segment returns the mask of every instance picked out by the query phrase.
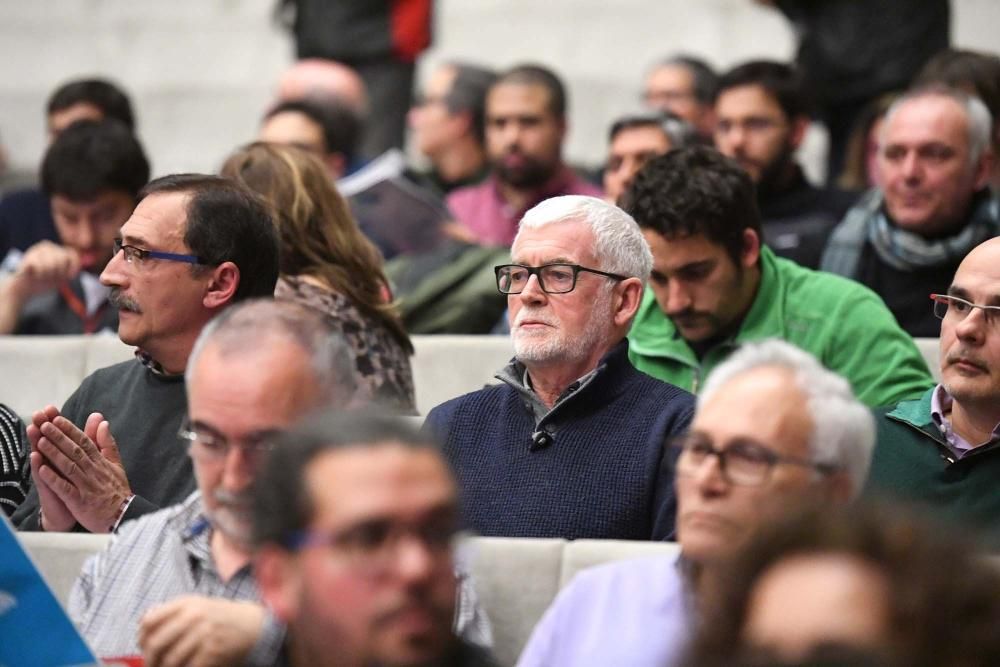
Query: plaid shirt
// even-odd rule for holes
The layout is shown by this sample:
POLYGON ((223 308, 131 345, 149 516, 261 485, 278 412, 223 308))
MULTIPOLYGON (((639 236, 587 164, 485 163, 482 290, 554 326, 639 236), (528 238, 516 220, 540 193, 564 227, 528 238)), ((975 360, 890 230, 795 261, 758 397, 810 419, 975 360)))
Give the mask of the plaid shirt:
MULTIPOLYGON (((216 571, 210 551, 211 526, 203 512, 200 494, 196 491, 183 502, 124 524, 107 549, 88 560, 72 589, 68 606, 69 614, 97 655, 103 657, 136 655, 140 653, 137 640, 140 619, 150 608, 185 594, 195 594, 241 601, 261 601, 249 564, 240 569, 229 581, 223 582, 216 571)), ((276 656, 284 636, 283 629, 270 616, 248 662, 259 665, 258 656, 276 656)))
MULTIPOLYGON (((203 512, 200 493, 196 491, 182 503, 125 523, 107 549, 88 560, 72 589, 68 606, 69 614, 99 658, 140 654, 137 642, 139 621, 150 608, 182 595, 195 594, 234 600, 260 602, 260 596, 249 564, 241 569, 227 582, 221 581, 213 562, 210 549, 211 526, 203 512)), ((460 549, 456 557, 456 573, 459 583, 455 622, 456 633, 469 642, 487 648, 492 646, 491 627, 480 605, 460 549)), ((285 629, 269 613, 262 634, 247 660, 248 665, 271 665, 278 661, 285 629)))

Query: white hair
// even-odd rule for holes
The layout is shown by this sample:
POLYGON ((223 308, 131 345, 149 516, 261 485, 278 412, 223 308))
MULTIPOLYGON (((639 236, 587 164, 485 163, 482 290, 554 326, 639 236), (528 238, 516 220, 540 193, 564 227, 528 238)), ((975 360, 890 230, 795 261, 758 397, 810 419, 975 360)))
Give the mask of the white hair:
POLYGON ((835 465, 845 471, 852 485, 852 499, 860 493, 868 474, 875 442, 875 422, 871 411, 856 398, 849 384, 844 378, 825 368, 810 354, 782 340, 769 339, 743 345, 711 373, 698 399, 699 407, 724 385, 738 376, 760 368, 785 369, 793 374, 797 387, 805 397, 813 428, 809 443, 810 451, 816 462, 835 465))
POLYGON ((969 165, 975 167, 982 156, 992 145, 992 133, 993 121, 990 111, 983 101, 977 97, 956 89, 938 84, 933 84, 914 89, 904 94, 894 101, 886 112, 880 133, 880 144, 885 145, 886 133, 891 120, 903 105, 912 101, 929 97, 942 97, 953 100, 962 109, 967 121, 969 156, 969 165))
POLYGON ((652 267, 652 253, 635 220, 619 207, 594 197, 578 195, 564 195, 545 200, 526 212, 520 222, 519 229, 536 229, 549 224, 565 221, 578 221, 586 223, 593 232, 595 241, 593 251, 600 266, 595 268, 608 272, 639 278, 645 286, 652 267))

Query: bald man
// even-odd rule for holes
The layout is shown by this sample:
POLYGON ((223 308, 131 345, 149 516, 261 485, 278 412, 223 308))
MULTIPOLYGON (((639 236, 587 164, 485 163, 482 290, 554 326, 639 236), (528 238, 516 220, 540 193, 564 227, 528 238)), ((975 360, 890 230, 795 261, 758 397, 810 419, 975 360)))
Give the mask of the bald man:
POLYGON ((944 518, 969 524, 988 536, 991 543, 1000 543, 1000 428, 1000 238, 993 238, 975 247, 961 263, 946 294, 932 294, 928 306, 940 320, 940 357, 941 383, 916 400, 905 401, 878 412, 878 440, 869 483, 870 491, 929 506, 944 518))

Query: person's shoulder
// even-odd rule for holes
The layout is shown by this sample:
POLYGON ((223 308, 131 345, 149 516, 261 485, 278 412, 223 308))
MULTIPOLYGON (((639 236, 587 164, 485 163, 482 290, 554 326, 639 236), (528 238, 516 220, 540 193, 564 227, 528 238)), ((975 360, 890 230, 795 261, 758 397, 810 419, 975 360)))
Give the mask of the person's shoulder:
POLYGON ((659 555, 625 558, 587 568, 577 573, 569 583, 566 596, 572 599, 600 600, 609 597, 617 599, 630 599, 635 605, 641 600, 651 596, 658 599, 683 592, 683 581, 678 566, 676 553, 659 555))
POLYGON ((102 386, 107 384, 120 382, 122 378, 127 376, 140 375, 146 370, 137 359, 129 359, 104 367, 98 369, 89 374, 81 384, 81 388, 85 385, 97 385, 102 386))
POLYGON ((29 187, 16 190, 5 192, 0 200, 0 211, 17 210, 22 210, 27 207, 40 208, 48 209, 49 205, 49 199, 39 187, 29 187))
POLYGON ((488 406, 504 398, 515 390, 504 383, 486 385, 482 388, 445 401, 432 409, 428 415, 428 420, 434 415, 452 415, 464 408, 474 408, 478 406, 488 406))
POLYGON ((791 260, 775 256, 774 260, 782 287, 790 297, 800 297, 802 302, 817 304, 820 299, 823 305, 832 301, 836 302, 853 301, 860 299, 881 301, 877 294, 865 285, 846 277, 825 271, 808 268, 800 265, 791 260))
POLYGON ((462 208, 478 202, 489 192, 492 185, 489 178, 479 183, 458 188, 447 195, 445 200, 448 207, 454 211, 455 207, 462 208))

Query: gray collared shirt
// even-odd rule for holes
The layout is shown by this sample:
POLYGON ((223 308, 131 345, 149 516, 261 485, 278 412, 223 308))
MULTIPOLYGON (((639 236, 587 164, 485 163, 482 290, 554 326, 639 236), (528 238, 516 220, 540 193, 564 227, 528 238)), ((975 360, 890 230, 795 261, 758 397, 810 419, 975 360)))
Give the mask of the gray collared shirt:
POLYGON ((996 425, 987 441, 973 445, 967 441, 953 429, 950 419, 951 410, 954 400, 942 383, 938 384, 933 391, 931 399, 931 417, 941 432, 950 451, 959 459, 963 458, 980 446, 1000 440, 1000 422, 996 425))

